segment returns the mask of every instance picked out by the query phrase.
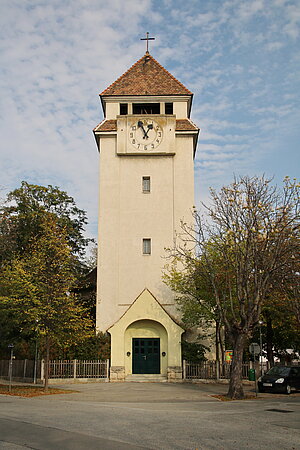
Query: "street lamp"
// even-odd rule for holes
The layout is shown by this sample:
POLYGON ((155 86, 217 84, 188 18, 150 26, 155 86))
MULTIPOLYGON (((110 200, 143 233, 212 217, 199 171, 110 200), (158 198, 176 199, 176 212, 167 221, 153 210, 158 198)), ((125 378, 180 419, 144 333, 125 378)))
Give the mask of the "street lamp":
POLYGON ((12 368, 13 360, 13 350, 14 346, 13 344, 9 344, 8 347, 9 348, 11 352, 10 356, 9 369, 9 392, 11 392, 12 388, 12 372, 13 366, 12 368))
POLYGON ((260 345, 260 372, 261 376, 263 375, 262 370, 262 332, 261 327, 263 323, 264 322, 260 320, 258 323, 259 323, 259 329, 260 345))
POLYGON ((36 330, 35 349, 34 369, 34 374, 33 381, 35 385, 37 381, 37 366, 38 348, 38 324, 39 320, 37 318, 36 320, 36 330))

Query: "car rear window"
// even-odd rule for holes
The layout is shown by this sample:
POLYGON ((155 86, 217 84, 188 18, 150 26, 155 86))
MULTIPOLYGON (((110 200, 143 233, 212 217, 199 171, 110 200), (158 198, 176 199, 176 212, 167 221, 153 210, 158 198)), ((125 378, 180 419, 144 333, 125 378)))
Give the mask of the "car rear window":
POLYGON ((290 372, 291 369, 289 367, 275 366, 274 366, 266 373, 269 375, 273 375, 278 376, 276 375, 284 376, 288 376, 290 372))

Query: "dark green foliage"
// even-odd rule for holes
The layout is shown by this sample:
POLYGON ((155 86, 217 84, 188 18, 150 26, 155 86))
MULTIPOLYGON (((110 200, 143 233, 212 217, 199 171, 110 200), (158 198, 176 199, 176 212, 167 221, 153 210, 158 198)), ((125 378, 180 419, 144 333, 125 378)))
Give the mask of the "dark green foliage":
POLYGON ((74 346, 73 346, 63 355, 65 359, 95 360, 105 360, 110 358, 110 335, 99 332, 98 334, 79 342, 74 346))
POLYGON ((209 348, 198 342, 193 342, 193 343, 185 341, 182 341, 182 358, 189 362, 195 363, 199 363, 208 359, 204 356, 206 351, 210 349, 209 348))

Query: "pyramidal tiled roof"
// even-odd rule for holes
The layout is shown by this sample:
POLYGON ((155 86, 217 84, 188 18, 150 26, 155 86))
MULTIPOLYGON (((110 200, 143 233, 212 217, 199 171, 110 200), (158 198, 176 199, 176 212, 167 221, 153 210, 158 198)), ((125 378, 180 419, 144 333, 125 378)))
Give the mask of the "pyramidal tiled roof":
POLYGON ((160 95, 164 96, 175 95, 192 95, 192 93, 181 83, 153 58, 148 52, 143 57, 136 62, 133 66, 120 77, 100 94, 101 96, 144 95, 160 95))

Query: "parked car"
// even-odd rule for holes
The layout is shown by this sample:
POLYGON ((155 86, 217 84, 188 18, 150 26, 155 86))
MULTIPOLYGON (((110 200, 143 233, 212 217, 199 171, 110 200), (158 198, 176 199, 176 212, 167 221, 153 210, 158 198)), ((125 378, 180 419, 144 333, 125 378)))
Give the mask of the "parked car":
POLYGON ((262 376, 258 378, 258 388, 259 392, 279 392, 283 393, 290 394, 292 390, 300 390, 300 366, 274 366, 269 370, 262 376))

